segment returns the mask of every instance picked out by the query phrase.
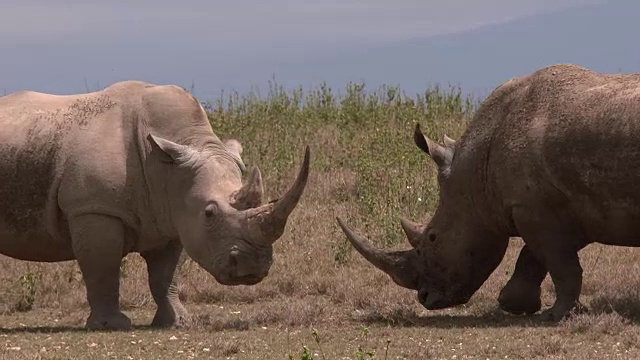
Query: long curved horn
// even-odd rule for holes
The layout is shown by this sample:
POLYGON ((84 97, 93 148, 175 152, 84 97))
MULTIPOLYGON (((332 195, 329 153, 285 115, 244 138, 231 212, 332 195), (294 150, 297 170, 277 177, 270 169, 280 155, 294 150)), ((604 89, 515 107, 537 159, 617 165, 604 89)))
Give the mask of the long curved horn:
MULTIPOLYGON (((278 221, 285 222, 297 204, 305 188, 308 178, 310 166, 310 149, 308 145, 305 150, 305 154, 302 167, 293 185, 285 194, 285 195, 276 202, 271 216, 278 221)), ((284 223, 282 225, 284 228, 284 223)))
POLYGON ((343 222, 342 218, 336 217, 338 223, 348 240, 357 251, 374 266, 388 274, 396 284, 406 288, 416 290, 418 287, 418 272, 415 268, 415 259, 413 259, 413 252, 409 251, 403 251, 385 252, 378 250, 371 246, 366 238, 357 234, 343 222))
POLYGON ((304 159, 299 173, 293 185, 281 198, 274 202, 255 208, 246 210, 248 222, 248 226, 256 241, 270 243, 275 242, 283 233, 289 216, 298 203, 305 189, 309 174, 310 164, 310 147, 306 146, 304 159))

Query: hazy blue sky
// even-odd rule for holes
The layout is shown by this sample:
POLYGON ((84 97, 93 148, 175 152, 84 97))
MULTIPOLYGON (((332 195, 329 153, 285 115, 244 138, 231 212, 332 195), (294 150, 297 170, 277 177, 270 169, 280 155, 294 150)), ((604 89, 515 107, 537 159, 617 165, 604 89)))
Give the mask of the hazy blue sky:
MULTIPOLYGON (((59 93, 81 92, 124 79, 138 79, 162 83, 177 83, 187 87, 194 81, 197 89, 210 96, 223 88, 247 88, 249 82, 264 83, 276 69, 285 73, 287 62, 299 66, 309 59, 317 60, 351 48, 379 47, 398 42, 473 29, 483 25, 501 23, 531 15, 602 2, 595 0, 394 0, 299 0, 169 1, 22 0, 3 4, 0 18, 0 89, 9 92, 21 89, 29 89, 59 93), (247 74, 257 77, 250 81, 247 74)), ((323 74, 314 74, 314 79, 322 78, 323 74)))
POLYGON ((313 0, 284 1, 280 0, 188 1, 163 0, 149 1, 124 1, 23 0, 3 5, 0 15, 0 33, 3 44, 29 43, 34 44, 53 41, 79 42, 123 40, 131 36, 138 39, 161 40, 201 41, 207 43, 201 45, 234 53, 246 46, 268 47, 268 42, 285 43, 293 42, 348 43, 352 41, 379 42, 428 36, 473 28, 483 24, 497 23, 536 13, 598 2, 594 0, 446 0, 313 0))

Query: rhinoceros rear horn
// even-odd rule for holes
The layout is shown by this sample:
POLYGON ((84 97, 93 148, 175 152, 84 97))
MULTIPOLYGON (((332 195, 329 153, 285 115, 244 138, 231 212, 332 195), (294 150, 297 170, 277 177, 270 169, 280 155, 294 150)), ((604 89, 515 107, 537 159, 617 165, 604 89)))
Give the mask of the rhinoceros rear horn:
POLYGON ((406 219, 401 219, 401 225, 405 233, 410 244, 415 248, 418 246, 419 242, 420 236, 424 230, 423 226, 419 224, 406 219))
POLYGON ((231 195, 230 204, 232 206, 238 210, 244 210, 261 205, 264 191, 263 188, 263 183, 260 170, 254 166, 251 171, 247 181, 242 187, 231 195))
POLYGON ((302 166, 293 185, 282 197, 275 201, 259 207, 247 210, 248 214, 248 225, 252 234, 257 237, 257 241, 272 243, 276 241, 283 233, 289 216, 298 203, 305 189, 309 174, 310 166, 310 149, 307 145, 302 166))
POLYGON ((352 229, 347 226, 341 218, 337 217, 338 223, 347 238, 354 248, 367 260, 373 265, 390 276, 395 283, 403 287, 414 290, 418 288, 417 275, 417 271, 414 267, 415 262, 411 258, 413 254, 408 251, 383 252, 371 246, 366 238, 355 233, 352 229))

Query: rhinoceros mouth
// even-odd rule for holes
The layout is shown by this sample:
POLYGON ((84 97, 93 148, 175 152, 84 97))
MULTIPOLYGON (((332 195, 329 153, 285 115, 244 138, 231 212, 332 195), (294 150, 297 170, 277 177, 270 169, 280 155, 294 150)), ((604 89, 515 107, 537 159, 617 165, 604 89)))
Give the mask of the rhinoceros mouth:
POLYGON ((223 285, 229 286, 248 285, 246 286, 253 285, 260 283, 266 276, 254 275, 246 275, 244 276, 221 276, 215 277, 218 282, 223 285))
POLYGON ((418 291, 418 300, 426 309, 431 310, 439 310, 456 306, 464 304, 468 302, 470 297, 462 296, 449 296, 440 292, 435 291, 431 292, 422 289, 418 291))

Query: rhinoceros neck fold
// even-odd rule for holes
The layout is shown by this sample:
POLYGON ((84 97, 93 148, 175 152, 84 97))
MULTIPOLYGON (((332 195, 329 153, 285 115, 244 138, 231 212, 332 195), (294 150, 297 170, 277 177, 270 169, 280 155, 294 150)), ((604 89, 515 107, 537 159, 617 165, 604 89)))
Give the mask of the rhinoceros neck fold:
POLYGON ((170 174, 170 170, 168 166, 163 166, 153 159, 150 153, 150 148, 147 139, 150 130, 142 124, 137 124, 136 129, 136 143, 135 150, 131 150, 137 152, 140 163, 139 170, 141 173, 137 176, 137 180, 132 180, 135 193, 132 199, 133 205, 140 219, 140 231, 142 236, 156 237, 177 239, 178 235, 177 230, 172 221, 171 210, 168 195, 168 188, 165 183, 170 174))
POLYGON ((470 128, 461 139, 457 141, 455 155, 447 181, 456 194, 455 206, 460 209, 464 209, 465 213, 473 217, 474 221, 483 224, 492 229, 506 227, 508 226, 508 220, 505 216, 504 202, 496 184, 496 176, 501 171, 500 164, 496 162, 495 153, 501 149, 496 149, 493 143, 497 128, 492 119, 484 119, 485 115, 481 112, 476 115, 479 119, 470 124, 470 128))
POLYGON ((212 139, 204 145, 203 149, 203 153, 207 154, 211 159, 215 159, 216 161, 223 162, 231 164, 232 168, 236 168, 242 173, 246 172, 246 168, 240 156, 233 153, 227 150, 219 139, 216 136, 215 139, 212 139))

